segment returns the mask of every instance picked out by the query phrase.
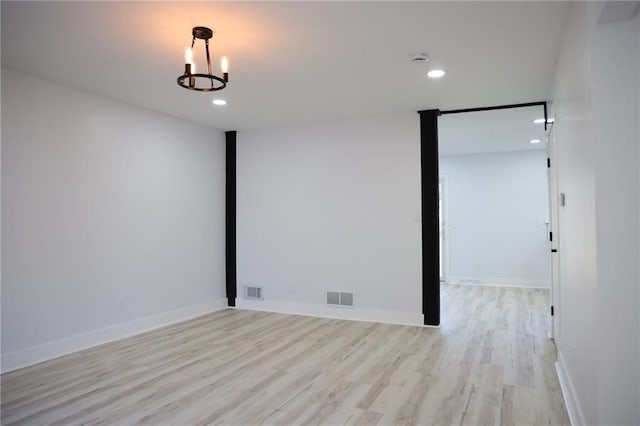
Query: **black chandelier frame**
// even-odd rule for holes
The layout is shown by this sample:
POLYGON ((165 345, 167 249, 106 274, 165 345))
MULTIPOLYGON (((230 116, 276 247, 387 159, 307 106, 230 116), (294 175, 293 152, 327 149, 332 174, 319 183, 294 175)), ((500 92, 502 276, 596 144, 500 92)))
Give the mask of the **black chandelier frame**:
POLYGON ((192 37, 191 49, 193 50, 196 39, 200 39, 205 41, 205 47, 207 63, 207 74, 201 73, 191 73, 191 63, 186 63, 184 73, 177 77, 177 84, 185 89, 203 92, 209 92, 221 90, 225 88, 229 80, 228 72, 224 72, 222 77, 213 74, 212 71, 209 49, 209 41, 213 36, 213 31, 207 27, 198 26, 192 29, 192 37), (211 86, 201 85, 197 84, 199 80, 206 80, 211 86))

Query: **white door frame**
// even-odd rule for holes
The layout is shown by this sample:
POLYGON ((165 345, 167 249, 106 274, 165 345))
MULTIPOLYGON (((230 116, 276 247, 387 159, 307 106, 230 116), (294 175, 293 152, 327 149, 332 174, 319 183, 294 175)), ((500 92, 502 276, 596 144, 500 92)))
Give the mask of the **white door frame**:
POLYGON ((550 162, 548 169, 547 167, 549 201, 548 206, 549 226, 549 230, 552 234, 552 241, 550 242, 551 260, 551 304, 554 314, 551 318, 551 325, 549 336, 558 342, 560 338, 560 317, 561 313, 560 304, 559 260, 560 252, 559 247, 560 245, 558 203, 559 205, 559 191, 557 165, 555 147, 555 134, 553 130, 553 123, 550 123, 547 133, 547 156, 550 162))
POLYGON ((450 236, 449 227, 449 217, 448 213, 449 209, 448 200, 448 175, 439 175, 439 184, 441 185, 440 202, 441 202, 442 226, 440 230, 441 234, 441 239, 443 244, 442 257, 441 262, 443 266, 443 276, 440 277, 441 282, 448 282, 449 277, 450 257, 449 255, 450 251, 449 234, 450 236))

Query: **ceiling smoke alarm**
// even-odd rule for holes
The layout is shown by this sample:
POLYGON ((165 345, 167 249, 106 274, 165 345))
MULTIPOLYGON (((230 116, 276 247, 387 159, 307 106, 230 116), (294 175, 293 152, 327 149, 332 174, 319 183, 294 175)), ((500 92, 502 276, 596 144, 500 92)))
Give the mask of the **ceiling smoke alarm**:
POLYGON ((429 58, 428 54, 426 53, 418 53, 411 58, 411 61, 415 63, 424 63, 428 62, 429 58))

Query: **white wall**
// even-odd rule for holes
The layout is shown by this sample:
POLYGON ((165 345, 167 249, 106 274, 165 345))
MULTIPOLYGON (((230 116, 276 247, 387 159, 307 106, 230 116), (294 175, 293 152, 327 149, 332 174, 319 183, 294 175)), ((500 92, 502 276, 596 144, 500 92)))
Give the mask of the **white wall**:
POLYGON ((237 234, 239 298, 244 285, 263 286, 265 301, 251 303, 239 299, 238 306, 335 317, 422 324, 421 289, 420 177, 419 116, 413 113, 334 122, 290 128, 239 132, 237 152, 237 234), (355 291, 356 309, 326 308, 324 304, 326 290, 355 291))
POLYGON ((447 281, 454 283, 471 283, 536 287, 550 287, 550 246, 548 240, 547 215, 547 203, 546 152, 541 150, 445 156, 440 157, 440 175, 447 177, 448 238, 446 242, 449 267, 447 281))
POLYGON ((2 69, 2 368, 7 370, 202 313, 224 306, 224 135, 220 131, 140 109, 2 69))
POLYGON ((559 368, 569 409, 575 422, 581 424, 639 424, 640 416, 637 406, 640 382, 638 340, 640 336, 639 320, 638 229, 638 207, 640 188, 638 181, 638 100, 640 72, 639 59, 638 18, 610 24, 596 23, 601 5, 577 3, 572 6, 556 77, 554 104, 559 189, 566 194, 566 207, 560 209, 560 233, 561 337, 557 342, 559 354, 559 368))
POLYGON ((640 424, 637 409, 640 366, 638 362, 640 332, 638 322, 640 307, 638 300, 640 285, 638 278, 638 214, 637 207, 640 191, 638 176, 638 124, 640 73, 638 50, 638 39, 640 14, 633 20, 618 23, 598 24, 597 8, 592 5, 589 9, 589 17, 591 52, 591 72, 595 146, 597 247, 598 253, 597 271, 599 316, 607 319, 606 327, 602 326, 598 341, 599 347, 598 391, 599 395, 598 415, 600 424, 640 424), (612 68, 616 70, 612 79, 612 68))
POLYGON ((596 285, 595 197, 594 179, 595 157, 593 144, 589 62, 587 47, 586 11, 585 4, 575 4, 570 14, 556 76, 553 104, 555 120, 556 149, 559 191, 566 193, 566 205, 559 210, 560 303, 558 307, 560 318, 560 340, 556 340, 560 364, 568 379, 569 396, 565 395, 569 411, 576 413, 572 417, 574 424, 597 423, 597 381, 595 375, 597 361, 594 334, 598 327, 597 314, 596 285))

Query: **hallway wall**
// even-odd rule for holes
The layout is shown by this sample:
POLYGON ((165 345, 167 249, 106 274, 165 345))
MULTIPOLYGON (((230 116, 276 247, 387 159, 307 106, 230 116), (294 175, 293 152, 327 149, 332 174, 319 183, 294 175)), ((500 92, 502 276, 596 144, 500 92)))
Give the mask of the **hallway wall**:
POLYGON ((559 373, 565 379, 564 390, 570 412, 576 424, 636 424, 640 422, 638 408, 640 382, 639 343, 640 336, 639 223, 639 133, 638 129, 640 72, 640 13, 610 22, 599 21, 603 7, 625 8, 629 5, 615 2, 601 3, 573 3, 557 71, 553 107, 555 122, 559 190, 566 194, 566 205, 559 210, 560 305, 559 310, 561 332, 556 342, 559 354, 559 373))

